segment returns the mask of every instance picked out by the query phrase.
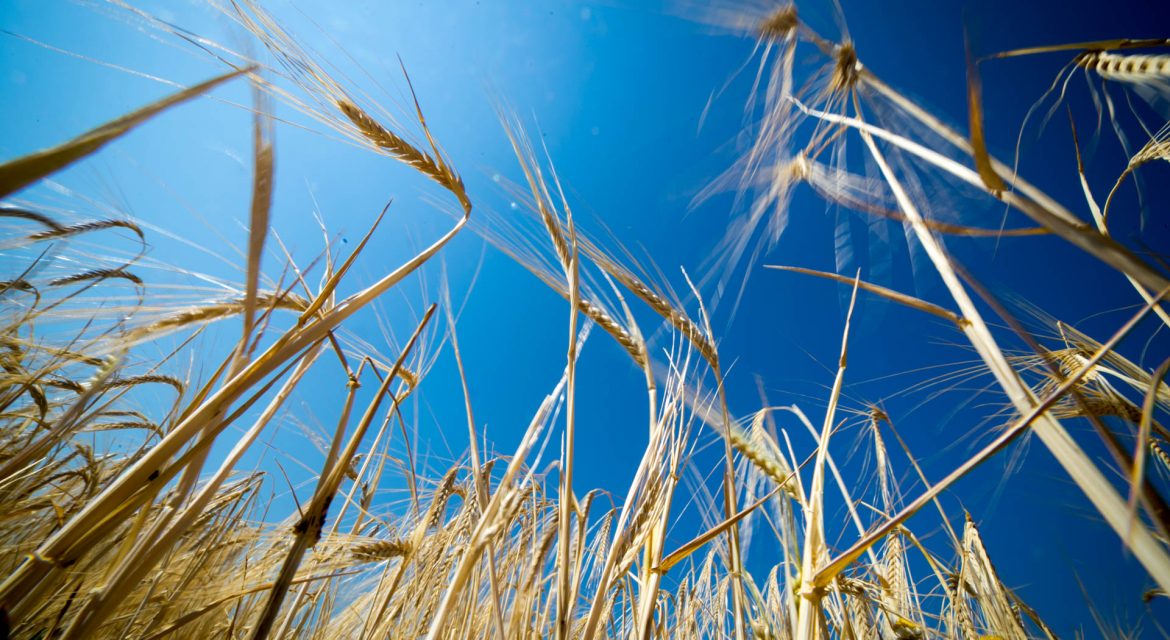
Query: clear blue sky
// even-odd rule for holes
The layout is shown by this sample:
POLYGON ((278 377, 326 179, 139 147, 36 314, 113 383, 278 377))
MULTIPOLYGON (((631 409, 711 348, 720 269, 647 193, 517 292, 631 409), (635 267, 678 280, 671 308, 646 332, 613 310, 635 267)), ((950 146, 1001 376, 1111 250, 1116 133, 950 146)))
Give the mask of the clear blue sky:
MULTIPOLYGON (((686 18, 686 10, 631 2, 452 2, 272 3, 272 11, 342 78, 409 123, 408 99, 396 56, 400 54, 435 135, 465 177, 482 221, 508 219, 511 199, 498 181, 522 181, 494 109, 503 102, 517 111, 549 151, 582 228, 601 240, 607 228, 638 255, 650 255, 678 291, 686 290, 678 266, 700 276, 732 212, 730 194, 691 209, 692 197, 734 161, 754 62, 738 75, 754 43, 686 18)), ((172 233, 149 232, 152 259, 239 282, 240 272, 179 240, 210 248, 241 264, 220 237, 243 246, 250 184, 250 123, 247 86, 237 82, 207 99, 171 110, 58 180, 96 203, 35 188, 22 196, 30 201, 60 203, 90 218, 105 204, 172 233)), ((174 90, 113 65, 187 85, 223 71, 206 53, 127 23, 116 10, 79 3, 6 0, 0 6, 1 158, 7 159, 62 140, 174 90)), ((1065 636, 1079 628, 1096 635, 1076 573, 1104 618, 1129 626, 1142 615, 1141 593, 1152 584, 1037 442, 1002 455, 965 480, 943 500, 959 525, 964 508, 978 521, 1001 577, 1065 636), (1023 455, 1022 470, 1005 478, 1008 460, 1023 455)), ((842 2, 863 64, 965 130, 964 28, 976 54, 1040 44, 1120 37, 1165 37, 1170 15, 1159 2, 957 2, 842 2)), ((293 122, 277 127, 277 190, 272 224, 300 261, 309 262, 323 246, 314 211, 352 247, 391 196, 395 204, 357 271, 365 283, 447 229, 452 220, 430 204, 443 195, 405 168, 321 133, 284 104, 275 113, 293 122)), ((443 251, 455 300, 467 299, 459 327, 478 422, 498 452, 511 452, 528 418, 563 369, 565 304, 509 259, 466 232, 443 251)), ((987 377, 929 401, 930 391, 898 393, 916 383, 958 369, 975 357, 952 330, 927 318, 866 297, 859 305, 846 388, 849 409, 882 402, 931 478, 939 478, 998 425, 982 421, 1000 396, 975 394, 987 377)), ((727 304, 714 313, 733 412, 743 415, 759 408, 758 376, 773 404, 797 403, 818 423, 832 380, 846 298, 833 284, 755 267, 733 322, 727 304)), ((1017 296, 1104 339, 1137 300, 1122 281, 1053 239, 953 242, 959 258, 1001 297, 1017 296)), ((577 492, 598 486, 623 494, 644 444, 645 422, 641 375, 609 338, 596 331, 581 360, 577 492)), ((989 142, 994 153, 1010 158, 1021 118, 1070 56, 1056 54, 983 65, 989 142)), ((466 431, 453 361, 444 350, 414 412, 430 474, 439 476, 466 448, 466 431)), ((763 261, 833 270, 835 214, 804 192, 796 198, 786 234, 763 261)), ((1063 110, 1043 137, 1025 134, 1023 173, 1070 205, 1081 203, 1063 110)), ((875 244, 857 265, 902 289, 945 304, 946 292, 927 272, 914 272, 897 232, 888 250, 875 244)), ((235 49, 248 40, 200 2, 158 2, 144 5, 166 19, 235 49)), ((329 362, 294 404, 297 419, 330 430, 345 382, 329 362)), ((1120 238, 1170 250, 1164 168, 1150 172, 1151 217, 1140 231, 1134 217, 1118 219, 1120 238)), ((402 340, 422 307, 437 299, 438 268, 427 271, 428 286, 390 294, 381 309, 402 340)), ((295 481, 319 458, 287 428, 273 439, 295 481)), ((1079 78, 1071 102, 1086 141, 1093 136, 1091 107, 1079 78)), ((1106 130, 1091 159, 1106 177, 1121 160, 1106 130)), ((1127 355, 1154 367, 1168 352, 1163 336, 1144 355, 1141 341, 1125 344, 1127 355)), ((803 3, 801 9, 825 33, 836 29, 828 3, 803 3)), ((944 539, 926 514, 908 525, 943 552, 944 539)), ((383 347, 378 319, 367 313, 350 330, 383 347)), ((780 417, 800 454, 813 448, 802 427, 780 417)), ((683 516, 668 548, 693 536, 696 526, 692 511, 683 516)), ((755 568, 769 563, 768 541, 757 536, 751 558, 755 568)), ((1002 212, 983 204, 968 214, 993 227, 1002 212)), ((1106 457, 1087 430, 1080 432, 1094 456, 1106 457)), ((226 334, 211 334, 209 350, 231 344, 226 334)), ((191 281, 187 276, 159 273, 158 280, 191 281)), ((904 476, 910 494, 920 490, 910 475, 904 476)), ((638 312, 648 334, 653 316, 638 312)))

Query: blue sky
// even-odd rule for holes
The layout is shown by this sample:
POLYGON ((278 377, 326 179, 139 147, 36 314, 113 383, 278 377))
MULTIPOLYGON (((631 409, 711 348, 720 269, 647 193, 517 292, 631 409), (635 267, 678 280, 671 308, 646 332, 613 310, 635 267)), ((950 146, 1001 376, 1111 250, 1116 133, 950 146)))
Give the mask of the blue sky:
MULTIPOLYGON (((272 3, 272 11, 342 79, 409 124, 409 99, 396 56, 401 56, 435 136, 466 179, 481 221, 500 221, 516 214, 502 182, 522 180, 495 111, 500 104, 515 110, 550 153, 581 228, 603 240, 607 229, 638 256, 650 256, 676 290, 686 291, 679 267, 701 276, 732 212, 733 194, 721 194, 694 208, 694 196, 732 163, 743 149, 744 105, 754 70, 753 42, 705 24, 682 6, 575 2, 272 3)), ((251 160, 247 86, 238 82, 203 100, 167 112, 57 180, 92 201, 38 187, 21 196, 32 202, 56 202, 92 218, 109 206, 171 233, 149 232, 154 260, 239 282, 241 272, 194 247, 210 248, 241 265, 223 240, 244 244, 251 160)), ((170 92, 172 87, 124 69, 187 85, 223 71, 207 54, 122 20, 119 11, 81 3, 10 0, 0 8, 0 121, 5 122, 0 158, 11 158, 64 139, 170 92)), ((1037 442, 1004 453, 967 478, 944 501, 957 525, 964 509, 978 521, 1002 578, 1064 635, 1079 627, 1096 636, 1075 573, 1104 618, 1130 625, 1142 615, 1141 592, 1152 584, 1037 442), (1020 470, 1007 478, 1008 460, 1022 459, 1020 470)), ((965 130, 964 29, 977 55, 1030 45, 1108 38, 1166 36, 1167 10, 1155 2, 1121 2, 1106 10, 1091 2, 843 2, 848 29, 867 68, 965 130)), ((314 211, 351 248, 390 197, 395 198, 386 221, 358 266, 358 282, 367 282, 446 230, 452 219, 432 206, 443 195, 411 171, 339 140, 283 105, 277 105, 277 171, 273 227, 301 262, 311 261, 323 246, 314 211)), ((511 452, 531 414, 563 368, 565 304, 533 277, 469 232, 443 250, 455 303, 467 300, 458 327, 478 424, 498 452, 511 452)), ((935 398, 902 390, 973 361, 960 336, 939 322, 865 297, 858 306, 845 392, 852 410, 882 402, 931 478, 939 478, 998 425, 983 421, 1000 397, 976 393, 986 378, 935 398)), ((713 312, 733 412, 744 415, 760 408, 758 379, 773 404, 797 403, 817 422, 832 382, 847 296, 833 284, 762 269, 756 264, 735 317, 726 303, 713 312)), ((1022 298, 1104 340, 1137 299, 1121 280, 1055 239, 954 241, 947 246, 999 296, 1022 298)), ((645 442, 642 375, 607 337, 596 331, 581 357, 577 493, 599 485, 622 495, 645 442)), ((1057 54, 984 63, 984 93, 991 150, 1010 158, 1021 119, 1070 56, 1057 54)), ((467 446, 454 362, 446 349, 438 358, 414 413, 421 451, 431 474, 440 476, 467 446)), ((805 191, 794 199, 788 230, 762 262, 834 270, 834 213, 805 191)), ((1023 137, 1022 173, 1079 211, 1081 202, 1063 109, 1041 137, 1031 128, 1023 137)), ((895 240, 873 246, 857 266, 890 274, 888 284, 942 304, 949 298, 930 273, 911 271, 907 248, 895 240)), ((297 397, 296 418, 330 431, 345 382, 330 362, 297 397)), ((238 31, 200 3, 144 3, 166 20, 234 48, 247 46, 238 31)), ((389 294, 379 310, 402 341, 426 303, 437 300, 440 270, 429 269, 426 283, 389 294)), ((1118 238, 1170 250, 1163 197, 1141 230, 1134 215, 1118 218, 1118 238)), ((314 453, 290 428, 271 439, 284 456, 312 468, 314 453)), ((1086 143, 1093 136, 1091 104, 1079 78, 1069 99, 1086 143)), ((1125 342, 1125 353, 1145 366, 1157 366, 1170 341, 1125 342)), ((1106 130, 1089 161, 1105 177, 1123 160, 1106 130)), ((828 3, 804 3, 801 12, 826 35, 839 30, 828 3)), ((383 332, 378 318, 366 313, 349 328, 377 345, 383 332)), ((927 514, 909 525, 941 549, 945 543, 927 514)), ((1003 212, 984 202, 965 214, 994 227, 1003 212)), ((781 420, 800 453, 813 447, 799 425, 781 420)), ((694 517, 684 512, 673 538, 674 545, 694 535, 694 517)), ((1166 169, 1153 167, 1148 193, 1165 196, 1166 169)), ((757 537, 751 560, 757 568, 768 563, 767 542, 757 537)), ((230 331, 208 335, 206 349, 223 349, 231 344, 230 331)), ((1076 431, 1093 455, 1106 458, 1090 431, 1076 431)), ((191 281, 188 275, 159 272, 158 280, 191 281)), ((653 332, 652 316, 640 311, 645 332, 653 332)), ((942 192, 937 202, 969 206, 942 192)), ((909 495, 921 489, 905 474, 909 495)))

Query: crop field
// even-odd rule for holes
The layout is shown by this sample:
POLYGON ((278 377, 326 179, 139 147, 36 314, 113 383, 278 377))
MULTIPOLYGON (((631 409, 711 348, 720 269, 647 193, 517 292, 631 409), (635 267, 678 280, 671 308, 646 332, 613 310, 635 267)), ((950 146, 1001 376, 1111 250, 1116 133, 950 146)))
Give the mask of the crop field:
POLYGON ((1166 637, 1170 628, 1170 10, 1157 3, 771 1, 316 3, 281 0, 13 0, 0 9, 0 572, 0 640, 216 638, 538 638, 985 639, 1166 637))

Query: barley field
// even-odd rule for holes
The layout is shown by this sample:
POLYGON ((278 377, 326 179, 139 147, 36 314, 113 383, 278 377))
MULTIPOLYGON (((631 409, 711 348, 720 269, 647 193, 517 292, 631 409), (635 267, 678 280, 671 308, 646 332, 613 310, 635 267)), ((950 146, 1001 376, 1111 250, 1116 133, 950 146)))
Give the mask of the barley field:
POLYGON ((755 0, 315 3, 280 0, 10 0, 0 4, 0 401, 0 638, 639 638, 895 639, 1158 638, 1170 634, 1170 210, 1170 9, 1153 2, 863 2, 755 0))

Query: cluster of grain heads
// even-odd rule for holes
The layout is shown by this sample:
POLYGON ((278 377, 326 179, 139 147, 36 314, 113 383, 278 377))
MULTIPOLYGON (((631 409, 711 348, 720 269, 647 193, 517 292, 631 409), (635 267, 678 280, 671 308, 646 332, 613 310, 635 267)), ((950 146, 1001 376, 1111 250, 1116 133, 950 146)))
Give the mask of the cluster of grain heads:
MULTIPOLYGON (((830 43, 803 25, 796 31, 822 55, 827 71, 788 91, 782 112, 795 103, 800 117, 812 119, 812 132, 805 140, 779 140, 770 133, 771 112, 764 112, 757 136, 758 144, 787 146, 769 152, 779 170, 772 174, 773 184, 806 183, 828 200, 861 213, 900 221, 944 282, 956 312, 868 282, 862 289, 950 320, 963 333, 1010 402, 1090 501, 1160 586, 1170 580, 1170 556, 1164 542, 1162 497, 1143 478, 1141 466, 1155 421, 1151 416, 1161 392, 1159 380, 1144 384, 1145 412, 1101 383, 1086 361, 1073 371, 1037 344, 995 300, 953 261, 939 234, 963 230, 963 226, 937 220, 921 181, 930 180, 935 191, 963 193, 972 187, 1030 218, 1043 232, 1052 233, 1098 259, 1103 266, 1124 276, 1146 303, 1139 317, 1151 312, 1166 320, 1162 302, 1170 283, 1155 264, 1109 236, 1105 215, 1085 186, 1096 229, 988 153, 983 140, 976 77, 972 77, 972 131, 969 139, 887 85, 859 63, 851 42, 830 43), (1035 362, 1048 363, 1049 384, 1037 392, 1025 382, 1018 364, 1008 357, 975 301, 972 290, 1036 349, 1035 362), (1089 417, 1114 454, 1116 468, 1132 480, 1130 509, 1109 480, 1110 469, 1092 459, 1061 422, 1062 416, 1089 417), (1122 451, 1112 431, 1089 414, 1096 410, 1134 419, 1144 427, 1136 452, 1122 451), (877 178, 856 177, 845 165, 844 140, 854 135, 860 139, 878 173, 877 178), (1139 499, 1153 525, 1131 515, 1134 501, 1139 499), (898 126, 906 122, 916 123, 917 129, 898 126)), ((1110 81, 1130 84, 1164 97, 1167 91, 1161 55, 1119 55, 1110 49, 1165 46, 1165 40, 1072 45, 1068 48, 1090 49, 1076 63, 1110 81)), ((899 516, 817 571, 812 583, 823 590, 882 535, 896 531, 899 516)), ((1162 134, 1157 134, 1132 158, 1121 179, 1135 168, 1160 156, 1162 134)), ((1111 346, 1096 345, 1080 352, 1082 361, 1116 358, 1111 346)), ((747 173, 747 184, 768 194, 778 189, 747 173)), ((850 276, 800 270, 851 284, 850 276)), ((760 38, 770 38, 770 21, 762 22, 760 38)), ((1117 331, 1121 336, 1133 328, 1136 318, 1117 331)), ((1140 373, 1134 379, 1151 378, 1151 374, 1133 365, 1140 373)), ((1005 55, 1040 52, 1024 50, 1005 55)))
MULTIPOLYGON (((650 432, 654 433, 661 418, 657 402, 659 377, 664 370, 668 376, 677 375, 678 360, 668 357, 665 367, 649 358, 647 346, 626 302, 622 290, 643 302, 703 360, 719 390, 718 407, 727 415, 717 348, 705 312, 699 304, 703 325, 692 319, 676 296, 653 286, 574 228, 568 205, 554 173, 560 205, 568 219, 562 222, 558 213, 558 201, 554 200, 539 163, 518 124, 505 118, 505 124, 531 193, 531 206, 551 240, 553 252, 565 276, 566 284, 561 284, 536 260, 522 259, 531 253, 502 241, 504 250, 521 260, 522 264, 570 301, 570 327, 575 326, 574 314, 579 309, 614 336, 644 372, 647 386, 650 432), (625 326, 619 325, 597 303, 581 304, 590 297, 599 299, 591 286, 582 287, 586 269, 599 274, 613 290, 626 318, 625 326), (582 256, 588 260, 582 269, 582 256)), ((724 430, 723 510, 727 519, 728 560, 732 576, 742 575, 742 564, 736 522, 737 502, 730 431, 724 430)), ((640 635, 651 634, 656 606, 654 596, 660 580, 648 559, 662 556, 661 540, 669 513, 660 513, 655 520, 658 542, 649 541, 643 584, 650 595, 642 599, 639 609, 640 635)), ((734 633, 739 636, 744 628, 744 596, 742 584, 734 576, 732 582, 734 633)), ((587 636, 594 634, 604 602, 594 601, 585 630, 587 636)), ((571 432, 567 454, 562 462, 569 471, 561 477, 571 483, 571 432)), ((568 631, 567 616, 561 616, 559 633, 563 637, 568 631)), ((655 498, 670 504, 671 490, 655 498)), ((568 596, 572 586, 562 586, 562 598, 568 596)), ((569 571, 561 564, 562 585, 569 571)), ((561 551, 568 545, 567 535, 562 535, 561 551)), ((567 419, 571 425, 573 412, 570 404, 567 419)), ((562 491, 571 498, 570 487, 566 484, 562 491)), ((575 357, 574 350, 570 349, 570 365, 575 357)), ((568 604, 562 601, 561 611, 568 610, 568 604)), ((676 400, 687 402, 683 396, 675 395, 676 400)))
MULTIPOLYGON (((734 478, 750 477, 754 470, 775 486, 742 510, 735 510, 736 499, 722 501, 731 511, 710 520, 710 528, 671 553, 664 553, 657 529, 666 523, 670 513, 648 511, 650 503, 669 506, 672 482, 660 484, 667 489, 644 493, 640 490, 646 458, 616 520, 604 519, 606 528, 616 521, 613 539, 594 590, 578 590, 580 565, 558 563, 558 584, 563 586, 566 573, 574 596, 591 596, 582 637, 594 637, 601 632, 601 615, 617 616, 606 634, 654 637, 666 633, 687 637, 755 632, 760 637, 818 637, 839 633, 861 638, 894 633, 899 637, 927 637, 931 622, 943 619, 941 609, 929 614, 908 575, 903 535, 926 555, 931 566, 944 567, 948 564, 927 552, 908 530, 899 528, 885 543, 881 557, 864 547, 869 563, 857 566, 853 557, 843 564, 856 578, 842 575, 822 586, 801 579, 822 572, 831 559, 823 541, 822 506, 826 474, 830 468, 847 504, 857 504, 828 450, 835 402, 843 380, 839 373, 820 435, 797 408, 792 409, 823 444, 803 463, 782 454, 775 438, 761 427, 772 408, 759 411, 745 428, 730 420, 724 399, 691 392, 685 402, 725 439, 729 464, 740 453, 746 473, 731 473, 733 491, 738 494, 743 484, 734 478), (783 516, 773 526, 782 533, 780 540, 784 558, 761 588, 750 575, 734 569, 740 540, 737 527, 770 502, 783 516), (635 571, 639 579, 632 584, 613 580, 618 571, 632 571, 632 550, 641 547, 647 565, 635 571), (688 607, 701 584, 711 604, 700 615, 688 607), (654 599, 663 580, 680 586, 667 605, 654 599), (813 484, 807 491, 801 483, 800 469, 815 460, 813 484), (691 559, 704 548, 709 549, 697 575, 691 559), (632 597, 635 604, 627 609, 620 600, 632 597)), ((583 254, 590 261, 583 264, 600 271, 607 280, 621 286, 616 298, 626 307, 621 289, 648 304, 678 336, 684 338, 718 378, 718 354, 708 331, 691 321, 679 303, 673 303, 572 227, 571 218, 562 222, 557 211, 570 215, 563 194, 554 199, 541 173, 540 165, 515 124, 508 130, 532 194, 529 207, 550 240, 552 263, 564 276, 560 279, 532 246, 540 240, 518 240, 485 234, 571 302, 570 308, 586 309, 573 301, 574 269, 583 254)), ((854 285, 944 317, 961 327, 965 322, 953 311, 852 279, 854 285)), ((628 349, 634 361, 648 369, 648 387, 652 400, 657 389, 654 371, 673 371, 677 365, 642 364, 643 349, 628 349)), ((889 514, 899 510, 883 463, 882 499, 889 514)), ((549 632, 571 636, 562 614, 549 632)), ((618 335, 642 335, 627 310, 629 329, 618 335)), ((865 537, 869 531, 851 506, 859 535, 865 537)), ((661 420, 666 417, 666 407, 650 412, 661 420)), ((573 495, 562 483, 562 500, 573 495)), ((646 452, 663 458, 651 445, 646 452)))
MULTIPOLYGON (((394 402, 375 438, 376 449, 399 406, 420 382, 404 363, 434 308, 430 309, 392 367, 365 359, 350 375, 349 392, 313 496, 291 524, 291 536, 210 518, 222 503, 245 513, 255 505, 228 480, 235 465, 271 421, 324 350, 340 348, 334 336, 343 321, 423 264, 466 223, 472 207, 462 183, 421 123, 432 151, 424 152, 382 126, 341 91, 258 6, 232 6, 229 11, 280 57, 292 79, 315 103, 333 105, 343 120, 329 121, 448 189, 464 209, 460 222, 439 241, 373 285, 342 301, 334 293, 369 236, 342 265, 328 259, 321 289, 310 290, 299 271, 295 285, 263 292, 259 271, 271 201, 274 154, 269 121, 258 106, 254 140, 255 175, 244 287, 238 297, 168 310, 118 332, 115 342, 122 351, 173 332, 195 331, 208 323, 239 316, 244 326, 238 349, 152 433, 162 437, 102 476, 75 505, 57 506, 50 530, 25 529, 24 561, 14 565, 0 592, 9 623, 16 634, 58 630, 71 638, 133 630, 137 634, 234 630, 255 637, 341 632, 450 636, 454 627, 468 633, 466 613, 479 610, 485 553, 492 603, 491 632, 504 637, 553 627, 567 634, 575 624, 567 603, 589 573, 607 586, 589 601, 610 603, 611 587, 642 552, 642 576, 655 581, 672 492, 689 442, 681 385, 673 386, 660 415, 642 336, 580 293, 573 228, 546 216, 547 229, 558 245, 565 292, 572 306, 613 334, 647 372, 653 442, 616 527, 610 512, 601 527, 589 528, 590 495, 580 506, 566 473, 557 502, 546 501, 525 461, 565 397, 571 425, 576 322, 570 320, 571 350, 564 380, 545 401, 495 489, 489 488, 492 465, 473 460, 474 501, 464 487, 458 513, 448 519, 448 501, 456 492, 456 469, 444 478, 428 512, 404 535, 347 545, 369 521, 369 487, 379 484, 384 463, 352 465, 384 397, 394 402), (266 582, 241 580, 193 593, 191 602, 157 597, 158 575, 199 571, 213 578, 215 563, 248 566, 247 574, 272 578, 266 582), (371 590, 338 613, 332 609, 338 579, 374 559, 387 564, 371 590), (263 409, 209 479, 201 471, 211 445, 253 405, 263 409), (348 436, 350 409, 363 371, 378 375, 381 388, 348 436), (346 478, 353 484, 330 530, 324 530, 330 506, 346 478), (362 507, 350 533, 338 531, 360 485, 362 507), (557 539, 557 584, 546 583, 544 558, 557 539), (187 550, 188 539, 231 549, 231 557, 187 550), (298 320, 283 332, 269 323, 271 314, 290 310, 298 320), (535 545, 540 550, 532 561, 524 548, 535 545), (217 539, 236 531, 242 541, 217 539), (526 585, 522 591, 497 585, 526 585), (605 558, 596 567, 586 558, 605 558), (199 564, 183 560, 197 553, 199 564), (43 616, 57 617, 47 628, 43 616)), ((45 457, 70 437, 74 423, 90 429, 103 426, 80 415, 99 391, 174 380, 158 375, 117 378, 118 357, 97 358, 62 350, 68 364, 81 360, 98 368, 91 381, 59 385, 80 396, 43 437, 6 458, 6 476, 34 481, 26 466, 48 475, 78 456, 45 457)), ((626 270, 618 278, 688 335, 710 361, 715 359, 709 336, 626 270)), ((40 411, 39 423, 51 423, 53 409, 37 379, 20 369, 25 350, 14 329, 6 371, 31 380, 12 398, 40 411)), ((119 225, 118 221, 68 226, 36 213, 5 209, 48 228, 27 240, 60 239, 119 225)), ((142 284, 123 268, 54 279, 55 287, 121 279, 142 284)), ((626 590, 624 603, 637 606, 643 627, 650 625, 659 599, 654 588, 636 597, 626 590)), ((5 287, 40 299, 40 292, 25 278, 5 287)), ((259 75, 253 80, 265 93, 287 96, 259 75)), ((31 163, 22 159, 7 167, 17 180, 31 163)), ((183 98, 195 96, 211 85, 184 91, 183 98)), ((102 415, 131 415, 111 408, 102 415)), ((675 379, 687 376, 685 361, 675 379)), ((31 321, 29 311, 14 326, 31 321)))
MULTIPOLYGON (((5 390, 4 454, 0 462, 5 513, 20 513, 4 542, 6 578, 0 588, 6 634, 76 638, 130 633, 141 636, 168 629, 190 632, 233 629, 263 638, 272 631, 286 594, 299 587, 293 609, 280 620, 282 635, 292 623, 307 624, 297 613, 319 606, 317 582, 332 583, 353 559, 310 562, 320 579, 299 568, 305 551, 319 541, 330 504, 344 477, 359 480, 350 465, 383 397, 405 398, 418 384, 419 373, 404 366, 419 332, 389 367, 370 361, 383 387, 346 443, 348 409, 344 412, 316 493, 288 541, 283 535, 266 539, 265 526, 239 526, 255 512, 256 479, 232 480, 234 468, 324 350, 331 346, 346 363, 336 336, 341 323, 415 271, 461 228, 471 208, 459 178, 431 141, 435 159, 363 118, 366 136, 376 131, 397 141, 390 153, 451 190, 464 206, 464 219, 433 245, 356 294, 339 301, 335 293, 366 241, 340 266, 327 259, 322 288, 297 294, 288 289, 261 291, 259 267, 267 233, 274 167, 271 125, 259 98, 254 136, 254 176, 245 282, 240 297, 173 310, 131 327, 119 320, 95 339, 89 327, 61 349, 35 336, 33 329, 80 292, 120 280, 143 286, 127 265, 35 281, 39 257, 32 257, 24 274, 5 284, 5 296, 18 303, 5 306, 5 390), (214 374, 188 395, 179 380, 158 373, 124 374, 130 348, 173 331, 193 331, 206 323, 236 316, 244 319, 238 347, 217 367, 210 361, 214 374), (176 387, 182 397, 158 422, 120 406, 119 399, 136 386, 160 382, 176 387), (74 438, 78 433, 140 424, 148 427, 146 440, 126 454, 98 455, 74 438), (254 406, 263 408, 210 478, 201 473, 212 445, 254 406), (233 579, 232 566, 250 567, 256 576, 277 576, 265 585, 233 579), (269 317, 280 309, 300 316, 285 330, 269 317), (87 377, 78 377, 85 365, 94 369, 87 377)), ((171 96, 56 147, 0 165, 3 196, 11 194, 101 148, 146 119, 257 67, 250 65, 171 96)), ((134 223, 112 220, 67 224, 26 208, 6 207, 4 217, 38 223, 46 229, 4 239, 11 246, 63 241, 119 227, 143 235, 134 223)), ((377 486, 380 465, 360 481, 377 486)), ((263 78, 252 76, 256 87, 272 88, 263 78)), ((350 379, 355 389, 366 362, 350 379)))
POLYGON ((182 381, 150 369, 136 373, 125 368, 124 353, 105 348, 109 341, 125 331, 119 314, 87 318, 81 329, 66 337, 53 330, 55 316, 69 313, 70 305, 89 306, 104 293, 124 290, 128 282, 137 291, 132 297, 141 303, 140 280, 133 276, 130 264, 59 275, 71 261, 54 262, 62 245, 111 230, 129 230, 135 235, 131 247, 141 238, 137 226, 119 219, 72 223, 32 210, 5 208, 6 217, 37 224, 45 229, 31 232, 24 224, 9 229, 5 244, 19 274, 3 287, 0 326, 3 353, 0 374, 0 501, 3 505, 2 540, 4 574, 14 571, 20 558, 35 551, 41 540, 70 519, 130 462, 126 456, 110 455, 97 450, 85 433, 116 432, 147 441, 161 436, 162 420, 122 406, 121 399, 132 393, 159 393, 150 387, 168 386, 174 391, 163 394, 178 405, 185 390, 182 381), (41 244, 51 233, 59 249, 52 255, 41 244))

